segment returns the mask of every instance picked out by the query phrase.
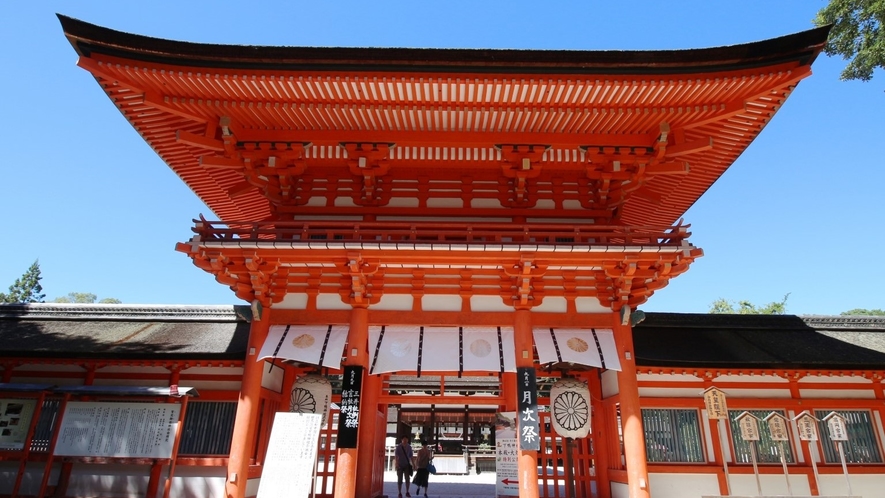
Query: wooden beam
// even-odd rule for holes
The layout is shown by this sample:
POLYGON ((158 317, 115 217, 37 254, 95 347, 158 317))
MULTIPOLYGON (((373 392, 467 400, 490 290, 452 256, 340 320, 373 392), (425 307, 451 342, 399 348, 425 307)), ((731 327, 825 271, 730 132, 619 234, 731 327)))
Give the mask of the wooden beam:
POLYGON ((706 137, 704 138, 667 147, 665 157, 677 157, 683 155, 706 151, 712 149, 713 145, 714 145, 712 137, 706 137))
POLYGON ((223 142, 212 138, 187 132, 179 129, 176 133, 176 142, 208 150, 217 152, 221 152, 225 151, 223 142))

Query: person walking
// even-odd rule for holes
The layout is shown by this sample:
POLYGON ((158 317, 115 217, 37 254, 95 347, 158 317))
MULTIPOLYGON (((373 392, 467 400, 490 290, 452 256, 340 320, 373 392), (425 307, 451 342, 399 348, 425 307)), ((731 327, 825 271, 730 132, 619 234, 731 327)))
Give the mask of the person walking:
POLYGON ((432 458, 432 454, 429 445, 424 441, 422 441, 422 447, 417 453, 415 469, 415 476, 413 482, 416 486, 416 495, 418 495, 422 487, 424 488, 424 497, 428 497, 427 493, 429 481, 429 468, 432 458))
POLYGON ((394 454, 395 458, 395 465, 397 476, 397 486, 399 498, 403 498, 402 491, 402 486, 404 479, 406 486, 406 497, 412 497, 409 491, 410 487, 409 481, 412 476, 412 471, 413 453, 409 436, 404 436, 400 444, 396 446, 394 454))

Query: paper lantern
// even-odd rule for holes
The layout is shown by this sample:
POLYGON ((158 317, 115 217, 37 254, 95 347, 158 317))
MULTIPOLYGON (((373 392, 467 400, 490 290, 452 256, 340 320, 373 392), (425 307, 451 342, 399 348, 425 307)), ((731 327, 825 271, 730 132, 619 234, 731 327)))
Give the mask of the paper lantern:
POLYGON ((307 375, 300 378, 293 384, 290 402, 290 411, 297 413, 321 414, 323 423, 326 424, 330 406, 332 394, 332 387, 330 382, 326 377, 318 375, 307 375))
POLYGON ((587 436, 590 430, 590 395, 589 390, 585 383, 573 378, 562 378, 552 385, 550 395, 550 406, 552 425, 556 433, 563 437, 572 438, 583 438, 587 436))

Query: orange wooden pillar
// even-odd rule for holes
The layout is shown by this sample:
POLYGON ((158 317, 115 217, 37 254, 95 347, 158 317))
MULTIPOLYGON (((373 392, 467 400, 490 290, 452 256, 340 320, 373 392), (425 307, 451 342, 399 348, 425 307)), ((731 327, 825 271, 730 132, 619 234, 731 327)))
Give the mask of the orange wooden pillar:
MULTIPOLYGON (((515 363, 517 367, 534 367, 534 359, 531 314, 530 309, 516 309, 514 319, 514 338, 516 358, 515 363)), ((539 498, 538 474, 538 452, 531 450, 518 450, 518 482, 520 498, 539 498)), ((517 427, 519 427, 519 414, 517 414, 517 427)), ((516 437, 519 439, 519 432, 516 437)))
MULTIPOLYGON (((363 393, 360 400, 360 413, 358 425, 358 448, 338 448, 335 470, 334 491, 335 498, 355 498, 357 494, 358 471, 363 472, 358 466, 359 456, 364 452, 361 448, 367 433, 371 437, 374 424, 374 410, 367 410, 363 393)), ((344 366, 363 366, 363 382, 365 381, 368 365, 368 307, 353 306, 345 354, 344 366)), ((367 496, 371 491, 371 469, 368 469, 369 486, 361 489, 360 497, 367 496)), ((368 386, 362 383, 364 393, 368 386)), ((377 405, 377 395, 374 403, 377 405)))
POLYGON ((375 491, 375 476, 379 467, 383 467, 385 460, 377 458, 377 449, 380 436, 382 445, 386 434, 375 431, 378 424, 378 402, 382 383, 380 375, 371 375, 365 374, 360 405, 360 413, 358 439, 356 498, 373 498, 375 491))
POLYGON ((251 326, 246 358, 243 369, 243 375, 235 420, 227 473, 226 494, 229 498, 245 498, 249 473, 250 460, 253 454, 258 423, 258 410, 260 405, 261 385, 264 362, 257 361, 257 356, 267 336, 270 325, 271 308, 264 308, 261 318, 254 317, 251 326))
POLYGON ((611 492, 609 470, 611 466, 609 448, 610 443, 608 439, 616 436, 616 431, 612 431, 608 426, 605 414, 605 406, 602 400, 602 393, 601 380, 599 375, 600 371, 592 371, 586 378, 591 396, 592 411, 591 430, 593 441, 593 458, 598 498, 611 498, 611 492))
POLYGON ((621 325, 617 315, 614 331, 621 367, 618 377, 619 396, 629 494, 629 498, 649 498, 649 491, 646 452, 642 423, 632 333, 630 325, 621 325))

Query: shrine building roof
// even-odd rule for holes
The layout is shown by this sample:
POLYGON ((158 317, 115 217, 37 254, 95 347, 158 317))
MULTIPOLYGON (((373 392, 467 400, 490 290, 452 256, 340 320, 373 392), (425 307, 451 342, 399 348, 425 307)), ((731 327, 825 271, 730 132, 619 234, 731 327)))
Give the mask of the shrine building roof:
MULTIPOLYGON (((635 225, 672 225, 724 173, 773 117, 800 80, 810 75, 810 66, 827 41, 828 27, 745 44, 702 49, 629 51, 286 47, 204 44, 160 39, 117 31, 59 15, 64 32, 79 56, 78 64, 93 75, 116 106, 153 149, 223 221, 268 220, 300 212, 309 200, 290 193, 296 177, 329 178, 364 150, 346 144, 369 144, 382 155, 367 159, 385 162, 378 174, 413 181, 412 176, 449 174, 458 181, 472 174, 507 181, 531 170, 525 197, 504 209, 534 207, 537 185, 595 182, 590 190, 611 189, 581 205, 596 222, 635 225), (249 170, 261 161, 275 167, 286 161, 286 173, 269 181, 265 171, 249 170), (277 162, 253 152, 270 148, 277 162), (514 163, 513 171, 501 168, 507 162, 514 163)), ((383 216, 384 191, 364 204, 383 216)), ((557 205, 571 205, 568 194, 550 193, 557 205)), ((553 210, 558 218, 573 216, 553 210)), ((364 188, 376 188, 374 178, 364 188)))
MULTIPOLYGON (((681 368, 843 370, 882 370, 885 363, 885 317, 659 313, 647 312, 644 320, 633 328, 637 366, 644 368, 681 368)), ((111 358, 123 360, 206 359, 245 359, 251 315, 249 306, 93 305, 39 303, 26 305, 0 305, 0 357, 75 358, 111 358)))

